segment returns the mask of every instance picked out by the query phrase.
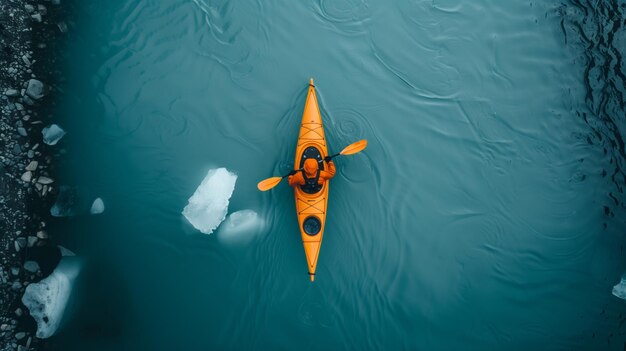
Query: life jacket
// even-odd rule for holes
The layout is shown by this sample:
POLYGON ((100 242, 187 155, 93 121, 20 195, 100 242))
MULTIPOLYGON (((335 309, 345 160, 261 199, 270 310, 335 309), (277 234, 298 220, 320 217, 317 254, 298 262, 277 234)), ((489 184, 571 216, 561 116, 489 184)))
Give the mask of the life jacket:
POLYGON ((305 183, 303 186, 312 189, 316 188, 319 184, 318 184, 320 176, 321 171, 318 167, 315 177, 308 178, 305 171, 303 170, 302 169, 302 173, 305 183))
POLYGON ((322 189, 322 185, 319 182, 321 176, 321 172, 323 168, 323 164, 320 164, 321 156, 316 147, 310 147, 305 150, 303 157, 302 168, 302 173, 304 184, 299 187, 306 193, 310 194, 314 194, 318 192, 322 189))

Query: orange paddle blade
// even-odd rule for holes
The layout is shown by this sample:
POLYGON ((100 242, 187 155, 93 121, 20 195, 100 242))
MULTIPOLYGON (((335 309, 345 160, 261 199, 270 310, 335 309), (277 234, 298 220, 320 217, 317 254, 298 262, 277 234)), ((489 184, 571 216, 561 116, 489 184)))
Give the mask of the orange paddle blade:
POLYGON ((351 155, 359 152, 366 148, 367 144, 367 140, 363 139, 365 140, 361 140, 349 145, 343 149, 340 153, 340 155, 351 155))
POLYGON ((280 177, 272 177, 259 182, 257 186, 260 191, 266 191, 271 189, 281 182, 281 180, 284 178, 280 177))

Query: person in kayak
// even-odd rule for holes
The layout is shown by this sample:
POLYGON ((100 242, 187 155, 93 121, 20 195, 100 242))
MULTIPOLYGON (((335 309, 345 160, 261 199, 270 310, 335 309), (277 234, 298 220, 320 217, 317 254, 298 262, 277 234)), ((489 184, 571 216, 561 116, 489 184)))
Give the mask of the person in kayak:
POLYGON ((302 171, 294 170, 289 174, 288 181, 289 185, 293 187, 307 185, 311 187, 324 184, 324 182, 334 177, 336 172, 335 165, 328 155, 324 160, 328 164, 327 170, 320 170, 319 168, 318 161, 312 158, 305 160, 303 169, 302 171))

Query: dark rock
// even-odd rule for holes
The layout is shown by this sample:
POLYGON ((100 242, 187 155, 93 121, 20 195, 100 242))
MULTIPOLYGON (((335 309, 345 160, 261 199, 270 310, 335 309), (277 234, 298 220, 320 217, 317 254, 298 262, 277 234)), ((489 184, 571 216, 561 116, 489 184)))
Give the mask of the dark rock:
POLYGON ((28 236, 27 241, 27 243, 28 247, 32 247, 37 243, 38 239, 36 236, 28 236))
POLYGON ((67 24, 64 22, 60 22, 57 24, 59 29, 62 33, 66 33, 68 30, 67 24))
POLYGON ((32 64, 29 58, 27 57, 29 56, 23 55, 22 58, 22 60, 26 66, 30 66, 32 64))
POLYGON ((33 261, 26 261, 23 266, 25 270, 30 272, 33 273, 37 272, 40 268, 37 262, 33 261))
POLYGON ((22 181, 26 182, 30 182, 32 179, 32 172, 30 171, 26 171, 26 172, 22 174, 21 179, 22 181))
POLYGON ((18 91, 14 89, 7 89, 4 94, 7 96, 11 97, 15 97, 20 95, 19 91, 18 91))
POLYGON ((27 246, 27 242, 26 239, 27 238, 19 237, 15 240, 19 247, 21 248, 25 248, 27 246))
POLYGON ((23 100, 27 105, 32 106, 34 105, 34 101, 29 97, 25 95, 24 97, 23 95, 23 100))
POLYGON ((33 171, 37 170, 38 166, 38 162, 36 161, 31 161, 25 168, 26 171, 33 171))
POLYGON ((51 184, 54 182, 51 178, 44 176, 40 176, 37 181, 39 183, 44 185, 51 184))
POLYGON ((44 86, 42 82, 38 80, 34 79, 30 79, 27 86, 26 90, 26 94, 32 98, 37 100, 38 99, 42 98, 44 95, 44 86))

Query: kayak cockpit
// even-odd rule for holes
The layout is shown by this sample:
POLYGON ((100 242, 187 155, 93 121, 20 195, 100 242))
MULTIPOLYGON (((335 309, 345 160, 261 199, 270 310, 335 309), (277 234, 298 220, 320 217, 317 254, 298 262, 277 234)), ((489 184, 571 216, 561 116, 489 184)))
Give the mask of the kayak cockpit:
MULTIPOLYGON (((311 158, 315 159, 318 163, 319 171, 324 171, 324 164, 322 155, 318 148, 314 146, 308 146, 304 151, 300 160, 300 164, 299 168, 302 169, 306 160, 311 158)), ((323 188, 323 184, 317 184, 312 185, 306 184, 300 186, 300 189, 304 192, 308 194, 315 194, 319 192, 323 188)))

